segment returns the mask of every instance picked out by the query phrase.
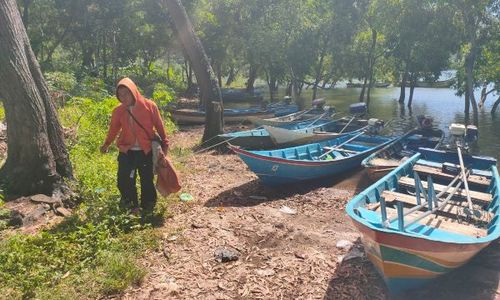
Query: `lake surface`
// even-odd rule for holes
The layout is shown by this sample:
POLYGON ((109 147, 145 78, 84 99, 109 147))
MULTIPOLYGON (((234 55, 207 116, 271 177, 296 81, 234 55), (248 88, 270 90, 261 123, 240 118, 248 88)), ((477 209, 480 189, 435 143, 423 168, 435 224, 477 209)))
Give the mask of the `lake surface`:
MULTIPOLYGON (((433 116, 435 126, 447 132, 450 123, 464 123, 464 97, 455 96, 455 91, 451 89, 415 88, 412 111, 405 107, 402 111, 398 102, 400 88, 374 88, 372 92, 370 107, 370 117, 380 118, 386 121, 393 120, 393 126, 395 133, 402 133, 416 126, 416 116, 421 114, 433 116)), ((495 118, 491 116, 490 111, 496 97, 490 95, 484 107, 479 113, 479 139, 476 145, 472 147, 472 152, 495 157, 500 161, 500 110, 495 118)), ((356 103, 359 96, 361 88, 336 88, 329 90, 319 90, 317 98, 325 97, 328 105, 332 105, 340 112, 347 112, 350 104, 356 103)), ((312 90, 304 90, 302 96, 311 104, 312 90)), ((281 90, 278 99, 283 99, 284 94, 281 90)), ((475 97, 479 100, 479 91, 475 97)), ((409 88, 406 93, 408 99, 409 88)))

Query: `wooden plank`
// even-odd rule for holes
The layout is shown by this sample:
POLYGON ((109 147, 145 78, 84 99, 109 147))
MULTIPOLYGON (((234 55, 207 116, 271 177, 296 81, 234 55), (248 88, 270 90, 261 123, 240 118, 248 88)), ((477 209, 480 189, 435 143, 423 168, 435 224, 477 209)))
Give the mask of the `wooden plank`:
MULTIPOLYGON (((386 202, 391 202, 398 201, 415 206, 417 204, 415 196, 399 193, 398 192, 384 191, 381 196, 384 198, 386 202)), ((453 216, 457 215, 461 215, 463 208, 467 206, 467 203, 463 202, 451 202, 446 205, 441 211, 445 213, 453 216)), ((421 198, 422 203, 425 203, 425 198, 421 198)), ((427 211, 426 206, 421 209, 427 211)))
MULTIPOLYGON (((468 191, 473 201, 485 203, 490 203, 492 200, 492 195, 487 193, 480 192, 474 191, 468 191)), ((408 177, 401 177, 399 180, 399 184, 404 186, 415 187, 415 179, 408 177)), ((460 188, 455 194, 456 196, 466 200, 466 195, 465 190, 460 188)), ((442 191, 446 189, 447 186, 434 183, 434 188, 437 193, 442 191)), ((427 182, 422 180, 422 184, 425 189, 428 187, 427 182)), ((449 191, 453 190, 450 187, 449 191)))
MULTIPOLYGON (((451 217, 454 217, 458 215, 465 217, 463 213, 463 208, 468 207, 467 201, 460 201, 458 202, 454 201, 450 201, 441 209, 437 213, 451 217)), ((415 206, 417 205, 416 198, 415 196, 389 191, 384 191, 381 196, 385 199, 386 202, 391 202, 398 201, 415 206)), ((493 216, 488 211, 481 210, 485 219, 484 222, 489 222, 493 216)), ((426 201, 424 197, 421 198, 422 204, 426 201)), ((426 207, 421 209, 427 211, 426 207)), ((480 221, 482 220, 476 219, 474 221, 480 221)))
MULTIPOLYGON (((413 170, 426 175, 431 175, 432 177, 452 180, 455 176, 451 174, 447 174, 442 172, 441 169, 422 165, 415 164, 413 167, 413 170)), ((471 175, 468 177, 468 181, 470 184, 474 184, 483 186, 488 187, 490 184, 490 179, 487 178, 483 176, 475 175, 471 175)))
MULTIPOLYGON (((483 237, 487 235, 487 229, 478 228, 472 225, 467 225, 456 222, 453 222, 446 218, 439 216, 431 215, 421 219, 417 223, 452 233, 465 235, 475 237, 483 237)), ((392 218, 397 216, 397 210, 393 208, 386 208, 388 218, 392 218)), ((405 217, 405 224, 409 222, 424 212, 415 212, 415 213, 405 217)), ((380 213, 380 207, 376 211, 380 213)))

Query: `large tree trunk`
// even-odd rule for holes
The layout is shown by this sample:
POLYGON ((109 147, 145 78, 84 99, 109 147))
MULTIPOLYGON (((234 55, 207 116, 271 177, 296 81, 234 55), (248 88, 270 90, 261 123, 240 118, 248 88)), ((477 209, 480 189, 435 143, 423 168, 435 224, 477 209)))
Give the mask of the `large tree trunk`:
POLYGON ((5 0, 0 2, 0 88, 6 113, 8 148, 7 160, 0 172, 1 180, 6 184, 8 194, 27 195, 41 193, 50 195, 61 186, 63 177, 72 178, 72 170, 64 140, 62 128, 58 119, 54 104, 50 99, 49 92, 38 63, 32 50, 15 0, 5 0))
POLYGON ((205 106, 206 118, 205 128, 203 137, 203 141, 207 141, 220 134, 223 133, 223 109, 221 93, 218 83, 205 51, 199 39, 196 35, 185 9, 180 0, 161 0, 166 6, 172 19, 179 38, 186 54, 193 68, 200 90, 202 102, 205 106))

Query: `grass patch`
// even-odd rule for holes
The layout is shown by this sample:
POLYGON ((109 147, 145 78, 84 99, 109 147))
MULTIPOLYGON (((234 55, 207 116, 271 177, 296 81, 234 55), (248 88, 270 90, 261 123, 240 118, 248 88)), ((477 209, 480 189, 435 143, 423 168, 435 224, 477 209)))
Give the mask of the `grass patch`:
MULTIPOLYGON (((116 187, 117 157, 116 149, 105 155, 99 153, 99 148, 106 134, 112 109, 118 104, 116 99, 110 97, 98 102, 86 98, 73 98, 60 111, 61 122, 66 129, 68 147, 73 165, 76 179, 72 187, 79 197, 80 205, 74 210, 74 214, 62 223, 50 229, 31 236, 19 234, 11 235, 0 241, 0 298, 15 299, 95 299, 107 295, 118 294, 131 285, 140 283, 146 273, 137 261, 146 251, 157 248, 161 236, 154 226, 162 223, 164 218, 169 216, 168 206, 171 201, 175 201, 175 196, 159 200, 154 217, 149 223, 145 223, 139 218, 122 211, 118 208, 119 194, 116 187)), ((174 125, 167 121, 167 130, 174 131, 174 125)))

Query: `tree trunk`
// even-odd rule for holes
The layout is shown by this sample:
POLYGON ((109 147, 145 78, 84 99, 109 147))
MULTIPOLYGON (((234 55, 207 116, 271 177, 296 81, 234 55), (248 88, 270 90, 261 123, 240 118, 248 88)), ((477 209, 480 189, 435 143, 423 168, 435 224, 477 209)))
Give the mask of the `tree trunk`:
POLYGON ((399 100, 398 100, 400 104, 404 104, 405 100, 405 92, 406 84, 408 77, 408 72, 406 68, 406 66, 402 77, 401 86, 400 95, 399 100))
POLYGON ((466 79, 465 86, 465 110, 466 124, 470 123, 469 122, 470 104, 472 104, 473 112, 473 123, 476 127, 478 124, 478 109, 477 104, 475 100, 474 93, 474 67, 476 59, 478 49, 477 48, 475 38, 471 43, 471 48, 465 59, 465 75, 466 79))
POLYGON ((317 96, 317 92, 318 86, 321 80, 323 71, 323 66, 324 58, 326 54, 325 51, 322 51, 320 55, 320 58, 316 71, 315 81, 313 85, 313 91, 312 100, 315 100, 317 96))
POLYGON ((407 103, 409 109, 411 109, 412 105, 413 98, 415 86, 416 84, 416 80, 417 79, 413 78, 412 79, 410 82, 410 93, 409 97, 408 104, 407 103))
POLYGON ((0 1, 0 83, 6 115, 8 146, 7 160, 0 172, 0 176, 5 185, 9 194, 26 195, 41 193, 50 195, 62 185, 62 178, 72 178, 72 170, 61 127, 54 104, 50 99, 49 92, 38 63, 32 50, 15 0, 0 1))
POLYGON ((371 94, 371 90, 373 86, 373 80, 375 61, 376 63, 375 51, 377 39, 378 34, 376 30, 372 29, 372 42, 369 55, 369 80, 367 94, 366 100, 367 108, 369 109, 370 100, 371 94))
POLYGON ((217 63, 216 66, 216 71, 217 79, 219 87, 220 88, 222 88, 222 65, 221 63, 217 63))
POLYGON ((206 119, 203 140, 205 142, 222 133, 223 133, 223 107, 220 89, 206 53, 199 39, 196 35, 183 5, 180 0, 162 0, 168 10, 181 43, 194 71, 200 90, 202 102, 205 107, 206 119))
POLYGON ((364 76, 363 84, 360 94, 359 98, 359 102, 364 102, 364 97, 366 89, 367 81, 367 76, 364 76))
POLYGON ((498 97, 498 98, 494 104, 493 105, 491 110, 491 114, 495 114, 497 109, 500 104, 500 97, 498 97))
POLYGON ((226 86, 230 86, 234 81, 236 77, 237 72, 235 71, 234 66, 231 66, 229 72, 228 77, 225 84, 226 86))
POLYGON ((249 93, 253 93, 254 88, 254 84, 257 78, 257 73, 258 69, 257 68, 254 64, 250 64, 249 73, 248 79, 246 83, 246 91, 249 93))

